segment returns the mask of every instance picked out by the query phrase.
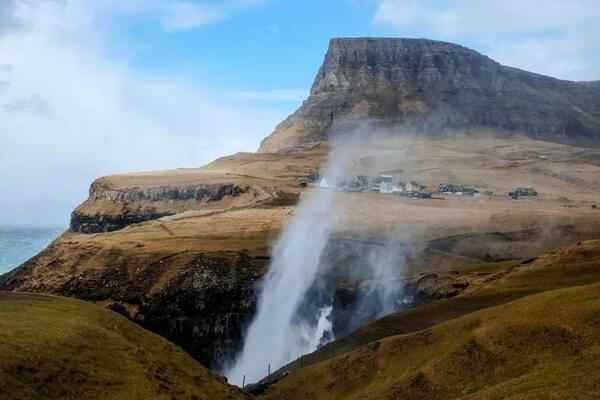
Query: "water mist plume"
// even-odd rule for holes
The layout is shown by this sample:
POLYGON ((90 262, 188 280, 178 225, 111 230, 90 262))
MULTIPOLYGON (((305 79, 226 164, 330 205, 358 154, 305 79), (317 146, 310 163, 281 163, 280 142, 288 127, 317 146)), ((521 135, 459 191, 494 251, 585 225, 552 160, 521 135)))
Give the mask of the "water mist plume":
POLYGON ((314 350, 314 339, 306 339, 306 327, 298 326, 299 322, 294 320, 297 311, 307 292, 314 283, 319 268, 321 255, 326 245, 331 228, 330 212, 333 195, 332 191, 315 191, 308 194, 300 204, 293 219, 283 233, 273 250, 273 262, 264 282, 258 305, 258 312, 247 333, 242 352, 233 367, 227 373, 228 380, 235 384, 241 384, 245 374, 247 382, 255 382, 265 376, 268 364, 275 368, 281 367, 298 356, 314 350))
MULTIPOLYGON (((328 246, 337 221, 343 211, 336 201, 336 191, 329 189, 316 189, 304 193, 293 218, 284 231, 273 249, 272 263, 263 283, 258 302, 257 313, 246 334, 243 349, 233 364, 225 373, 231 383, 241 385, 245 378, 245 383, 254 383, 267 375, 268 366, 274 371, 303 355, 317 350, 319 346, 333 339, 333 324, 335 281, 345 274, 352 274, 349 269, 341 273, 329 273, 339 266, 331 261, 330 253, 335 246, 328 246)), ((360 252, 359 257, 355 259, 362 274, 369 277, 369 283, 356 302, 356 312, 362 316, 349 324, 351 329, 355 329, 367 320, 382 316, 397 309, 397 299, 399 292, 396 281, 391 278, 397 267, 400 258, 399 250, 392 245, 385 244, 379 248, 360 252)), ((351 168, 356 159, 356 151, 363 151, 360 146, 337 145, 330 155, 328 163, 322 174, 328 181, 333 182, 351 168)))

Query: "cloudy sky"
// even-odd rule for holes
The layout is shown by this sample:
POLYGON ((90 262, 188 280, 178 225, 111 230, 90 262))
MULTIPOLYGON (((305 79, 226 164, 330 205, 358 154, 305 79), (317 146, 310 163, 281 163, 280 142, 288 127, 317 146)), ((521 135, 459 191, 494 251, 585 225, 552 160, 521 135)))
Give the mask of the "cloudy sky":
POLYGON ((66 225, 71 210, 86 197, 90 182, 98 176, 127 171, 199 166, 219 156, 239 151, 255 151, 261 139, 302 102, 323 57, 329 38, 337 36, 379 36, 424 37, 456 42, 476 49, 506 64, 572 80, 600 80, 600 3, 596 0, 510 0, 481 2, 474 0, 219 0, 0 0, 0 224, 66 225))

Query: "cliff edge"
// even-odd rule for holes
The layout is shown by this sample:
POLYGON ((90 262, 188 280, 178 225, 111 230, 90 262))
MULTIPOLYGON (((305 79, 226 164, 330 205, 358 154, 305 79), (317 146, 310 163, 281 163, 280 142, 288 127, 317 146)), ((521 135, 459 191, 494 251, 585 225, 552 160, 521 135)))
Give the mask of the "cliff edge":
POLYGON ((308 98, 299 109, 279 125, 272 134, 262 142, 259 152, 274 152, 326 140, 331 134, 346 133, 355 121, 369 119, 375 123, 375 129, 392 129, 394 133, 407 132, 436 136, 483 128, 504 134, 519 133, 533 138, 563 143, 586 145, 596 143, 600 137, 600 89, 596 82, 591 83, 566 81, 505 66, 473 50, 451 43, 422 39, 384 38, 340 38, 331 40, 323 63, 318 72, 308 98))

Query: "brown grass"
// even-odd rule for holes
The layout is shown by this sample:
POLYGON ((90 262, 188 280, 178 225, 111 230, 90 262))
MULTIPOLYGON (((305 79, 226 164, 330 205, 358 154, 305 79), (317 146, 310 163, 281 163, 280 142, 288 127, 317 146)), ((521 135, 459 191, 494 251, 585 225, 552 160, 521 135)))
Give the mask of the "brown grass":
POLYGON ((487 275, 488 282, 454 299, 434 303, 396 314, 370 324, 349 337, 333 343, 303 360, 304 368, 298 369, 271 388, 266 397, 272 399, 494 399, 597 398, 600 388, 597 370, 600 365, 600 291, 600 241, 593 241, 552 252, 528 264, 501 265, 487 275))
POLYGON ((156 335, 144 330, 123 317, 94 305, 80 301, 51 296, 5 293, 0 293, 0 398, 8 400, 15 399, 172 399, 199 399, 208 400, 249 398, 238 390, 223 383, 179 348, 156 335))

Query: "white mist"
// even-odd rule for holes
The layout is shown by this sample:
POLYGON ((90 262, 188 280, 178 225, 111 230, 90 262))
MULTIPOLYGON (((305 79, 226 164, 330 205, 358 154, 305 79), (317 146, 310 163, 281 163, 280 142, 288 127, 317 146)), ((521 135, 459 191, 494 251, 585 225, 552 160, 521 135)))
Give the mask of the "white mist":
MULTIPOLYGON (((283 232, 274 248, 269 272, 265 277, 259 298, 257 313, 247 332, 242 350, 232 367, 225 373, 230 383, 241 385, 244 379, 246 383, 254 383, 266 376, 269 364, 274 371, 303 355, 314 351, 325 342, 333 339, 332 319, 333 304, 311 304, 315 308, 298 310, 306 305, 307 297, 317 278, 330 267, 322 258, 336 223, 338 215, 343 216, 344 212, 335 201, 335 190, 322 188, 309 191, 303 195, 295 215, 283 232)), ((397 301, 400 289, 396 277, 404 261, 402 248, 397 246, 393 239, 383 246, 364 254, 364 267, 371 279, 366 295, 358 300, 357 311, 370 310, 371 318, 383 316, 398 308, 397 301)), ((350 171, 357 158, 365 151, 361 140, 342 144, 338 143, 331 154, 324 175, 328 182, 335 185, 336 177, 342 177, 350 171)), ((358 319, 355 328, 366 321, 358 319)))
POLYGON ((329 190, 315 190, 304 195, 294 217, 283 233, 273 250, 273 260, 268 273, 265 278, 258 304, 257 314, 246 335, 243 349, 234 365, 226 374, 231 383, 241 385, 244 375, 247 383, 257 382, 266 375, 269 363, 273 371, 302 355, 316 350, 321 337, 327 328, 331 329, 326 320, 331 312, 330 308, 321 311, 316 326, 312 326, 306 321, 295 321, 296 314, 306 294, 315 281, 319 270, 320 261, 333 226, 332 205, 334 193, 329 190))

